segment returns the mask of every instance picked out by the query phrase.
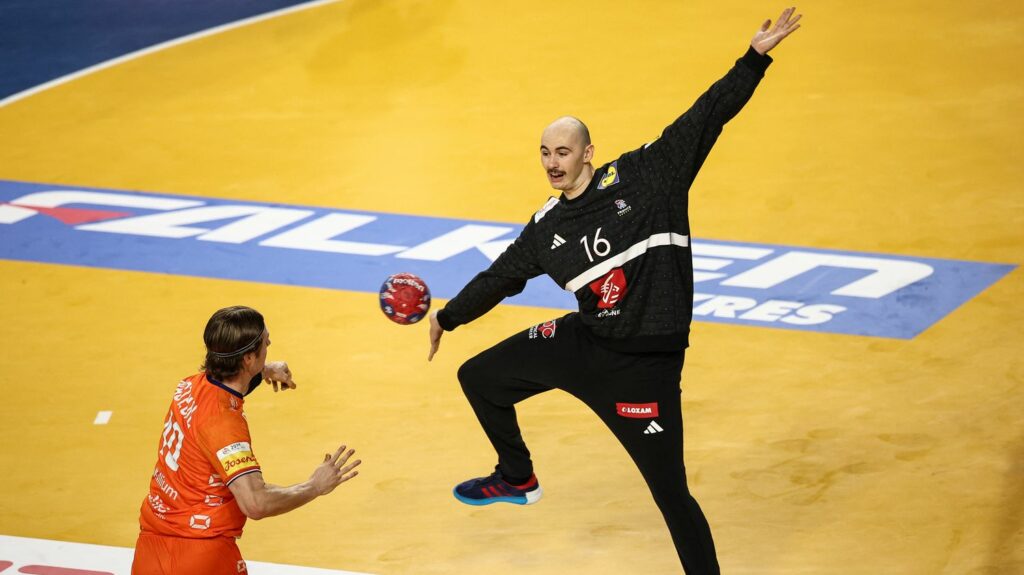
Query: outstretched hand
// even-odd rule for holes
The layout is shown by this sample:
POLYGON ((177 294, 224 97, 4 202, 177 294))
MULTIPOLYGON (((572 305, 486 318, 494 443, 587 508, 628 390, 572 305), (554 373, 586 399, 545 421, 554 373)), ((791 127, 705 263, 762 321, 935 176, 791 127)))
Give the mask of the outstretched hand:
POLYGON ((776 46, 785 38, 800 27, 798 23, 803 15, 797 14, 794 18, 795 7, 791 7, 783 11, 773 28, 770 19, 765 21, 751 42, 751 46, 761 55, 765 54, 776 46))
POLYGON ((430 343, 430 350, 428 356, 428 361, 431 361, 439 347, 441 338, 444 332, 437 319, 437 312, 429 315, 430 327, 429 331, 430 343))
POLYGON ((361 459, 348 463, 355 450, 351 449, 346 450, 346 446, 342 445, 333 455, 325 454, 323 462, 314 470, 310 480, 318 495, 322 496, 330 493, 340 484, 358 475, 356 469, 361 463, 361 459))
POLYGON ((274 392, 278 392, 279 388, 283 391, 289 389, 295 389, 297 386, 293 380, 291 371, 286 362, 280 361, 266 363, 262 375, 265 380, 273 386, 274 392))

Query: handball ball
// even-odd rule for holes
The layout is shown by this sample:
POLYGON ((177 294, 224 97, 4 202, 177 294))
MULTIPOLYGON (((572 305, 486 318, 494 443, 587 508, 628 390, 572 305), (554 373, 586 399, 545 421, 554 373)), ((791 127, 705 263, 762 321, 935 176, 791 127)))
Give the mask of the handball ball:
POLYGON ((422 279, 412 273, 398 273, 388 277, 381 287, 380 294, 380 306, 387 318, 396 323, 406 325, 415 323, 423 319, 429 310, 431 298, 429 289, 422 279))

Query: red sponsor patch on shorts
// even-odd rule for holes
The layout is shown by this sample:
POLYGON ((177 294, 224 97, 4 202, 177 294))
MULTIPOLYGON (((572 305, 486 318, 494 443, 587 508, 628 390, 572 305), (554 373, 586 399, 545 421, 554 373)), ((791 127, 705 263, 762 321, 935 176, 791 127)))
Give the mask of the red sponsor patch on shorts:
POLYGON ((629 418, 654 418, 658 416, 658 404, 656 403, 644 403, 640 404, 626 403, 616 403, 616 410, 618 415, 629 418))

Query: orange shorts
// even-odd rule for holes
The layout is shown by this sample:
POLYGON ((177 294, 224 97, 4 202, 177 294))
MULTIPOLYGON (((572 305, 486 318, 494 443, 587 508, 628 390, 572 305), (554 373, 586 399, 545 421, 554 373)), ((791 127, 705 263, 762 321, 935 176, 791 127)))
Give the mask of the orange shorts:
POLYGON ((195 539, 164 536, 142 531, 137 541, 131 575, 235 575, 247 573, 246 567, 234 538, 226 537, 217 537, 206 539, 195 539))

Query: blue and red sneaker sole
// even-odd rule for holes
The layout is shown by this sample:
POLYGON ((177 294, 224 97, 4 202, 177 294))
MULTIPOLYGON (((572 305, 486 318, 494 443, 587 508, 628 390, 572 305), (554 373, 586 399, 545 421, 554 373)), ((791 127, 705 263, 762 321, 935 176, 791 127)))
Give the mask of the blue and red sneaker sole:
POLYGON ((520 505, 529 505, 535 503, 541 499, 543 491, 534 476, 529 482, 521 486, 514 486, 497 478, 487 481, 492 478, 479 478, 467 481, 453 488, 453 494, 456 499, 465 504, 476 506, 489 505, 495 503, 508 503, 520 505), (465 493, 459 493, 461 487, 465 493), (481 487, 481 482, 486 484, 481 487))

